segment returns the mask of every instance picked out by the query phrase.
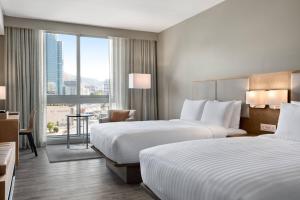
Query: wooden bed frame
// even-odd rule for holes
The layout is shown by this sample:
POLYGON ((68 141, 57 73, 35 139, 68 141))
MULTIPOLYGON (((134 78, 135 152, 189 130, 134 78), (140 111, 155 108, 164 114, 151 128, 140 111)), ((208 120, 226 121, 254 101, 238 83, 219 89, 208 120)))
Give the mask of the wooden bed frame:
POLYGON ((140 170, 140 164, 138 163, 123 164, 119 164, 105 156, 101 151, 94 146, 90 147, 96 152, 102 156, 106 159, 106 167, 114 173, 127 184, 138 184, 142 182, 142 180, 140 170))
MULTIPOLYGON (((116 162, 107 157, 98 149, 94 146, 90 147, 97 153, 104 157, 106 161, 106 167, 119 177, 122 180, 126 183, 129 184, 138 184, 142 182, 141 174, 140 169, 140 163, 139 163, 120 164, 116 162)), ((226 136, 229 137, 235 137, 248 136, 246 135, 237 135, 233 136, 226 136)))

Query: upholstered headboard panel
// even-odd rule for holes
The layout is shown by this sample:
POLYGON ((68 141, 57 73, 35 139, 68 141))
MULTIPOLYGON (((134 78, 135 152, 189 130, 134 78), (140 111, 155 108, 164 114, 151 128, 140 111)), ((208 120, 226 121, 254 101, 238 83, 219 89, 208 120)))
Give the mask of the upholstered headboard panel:
POLYGON ((267 107, 264 109, 257 109, 249 108, 249 106, 245 105, 246 90, 259 90, 288 89, 290 96, 289 100, 300 101, 300 71, 292 72, 288 72, 280 72, 265 74, 261 74, 253 75, 248 78, 240 78, 220 80, 207 81, 199 82, 193 82, 193 99, 205 99, 225 101, 232 100, 242 100, 243 104, 242 111, 241 128, 247 131, 251 135, 258 135, 264 133, 260 130, 260 126, 262 123, 267 124, 272 124, 276 125, 278 121, 280 110, 274 110, 267 107))
POLYGON ((212 80, 210 81, 194 81, 192 84, 192 98, 195 99, 200 99, 215 100, 216 98, 216 81, 212 80))
POLYGON ((217 80, 217 97, 216 99, 220 101, 240 100, 243 102, 241 116, 244 117, 249 117, 249 106, 246 105, 246 91, 249 90, 249 79, 247 78, 240 78, 236 79, 217 80))
POLYGON ((291 100, 294 101, 300 101, 300 73, 292 73, 291 82, 291 100))
POLYGON ((217 80, 201 81, 197 81, 193 82, 192 95, 193 99, 200 99, 217 100, 221 101, 240 100, 243 102, 242 111, 241 117, 249 117, 249 107, 245 105, 246 99, 246 91, 249 90, 249 79, 247 78, 236 78, 234 79, 223 79, 217 80))

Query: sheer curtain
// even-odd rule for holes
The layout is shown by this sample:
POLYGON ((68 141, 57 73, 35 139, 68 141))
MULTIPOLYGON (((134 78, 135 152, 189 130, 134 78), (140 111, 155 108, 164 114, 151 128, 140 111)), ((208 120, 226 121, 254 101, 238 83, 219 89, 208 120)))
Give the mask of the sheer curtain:
MULTIPOLYGON (((44 146, 46 141, 45 130, 45 110, 46 99, 44 73, 42 61, 42 32, 37 30, 19 28, 5 27, 5 73, 7 89, 7 109, 10 111, 15 111, 20 112, 20 124, 21 128, 26 128, 28 125, 30 114, 34 109, 36 112, 34 133, 34 138, 37 146, 44 146)), ((20 137, 20 147, 25 147, 25 139, 20 137)))
POLYGON ((110 53, 111 85, 111 93, 110 100, 112 108, 133 109, 137 110, 136 115, 137 120, 153 120, 157 119, 157 76, 156 72, 157 68, 157 59, 156 42, 148 40, 129 39, 123 38, 111 38, 110 53), (128 73, 147 73, 151 74, 152 80, 152 85, 151 89, 147 90, 128 89, 128 73))
POLYGON ((110 109, 129 109, 128 104, 128 85, 129 63, 129 39, 123 38, 112 37, 110 40, 110 98, 109 96, 110 102, 110 109))

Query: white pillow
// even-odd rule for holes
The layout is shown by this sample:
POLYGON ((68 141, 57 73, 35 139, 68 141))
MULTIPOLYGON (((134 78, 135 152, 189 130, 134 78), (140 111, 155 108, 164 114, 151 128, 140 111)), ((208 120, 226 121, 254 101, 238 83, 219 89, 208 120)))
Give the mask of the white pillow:
POLYGON ((283 138, 295 140, 300 140, 300 105, 284 103, 285 104, 281 104, 280 116, 279 117, 278 127, 275 133, 275 135, 283 138))
POLYGON ((230 101, 228 102, 209 101, 205 104, 201 120, 201 122, 205 124, 216 125, 228 128, 230 123, 228 116, 231 115, 227 113, 233 109, 231 109, 231 105, 234 103, 230 101))
POLYGON ((230 125, 229 126, 230 128, 239 129, 240 122, 241 112, 242 101, 233 101, 232 108, 232 112, 230 125))
POLYGON ((186 99, 184 102, 181 113, 181 115, 180 119, 185 120, 200 120, 203 112, 204 106, 206 102, 206 100, 190 100, 186 99))
POLYGON ((300 102, 298 101, 291 101, 291 104, 300 105, 300 102))
POLYGON ((231 124, 233 112, 234 104, 233 106, 234 102, 232 101, 227 101, 228 103, 230 102, 231 104, 230 105, 225 113, 225 118, 224 127, 229 128, 231 124))
POLYGON ((246 131, 242 129, 228 128, 227 131, 227 135, 230 136, 236 136, 245 135, 248 133, 246 131))
MULTIPOLYGON (((225 114, 225 127, 237 129, 239 129, 240 118, 241 112, 241 107, 242 101, 229 101, 227 102, 232 102, 231 106, 225 114)), ((214 102, 219 102, 215 100, 214 102)))

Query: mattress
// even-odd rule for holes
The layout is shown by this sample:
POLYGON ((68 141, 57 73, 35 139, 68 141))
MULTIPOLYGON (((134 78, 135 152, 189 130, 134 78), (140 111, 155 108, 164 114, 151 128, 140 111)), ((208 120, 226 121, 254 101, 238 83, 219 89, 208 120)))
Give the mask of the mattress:
POLYGON ((157 196, 163 200, 261 200, 300 200, 300 142, 286 140, 266 136, 264 137, 243 137, 226 139, 204 140, 192 141, 158 146, 141 151, 140 156, 141 173, 144 184, 148 186, 157 196))
POLYGON ((120 122, 99 124, 91 126, 91 143, 105 155, 105 156, 119 164, 139 163, 139 152, 143 149, 158 145, 191 140, 225 137, 233 131, 232 129, 228 129, 221 127, 204 125, 198 122, 194 122, 181 120, 162 120, 158 121, 147 121, 125 122, 120 122))

